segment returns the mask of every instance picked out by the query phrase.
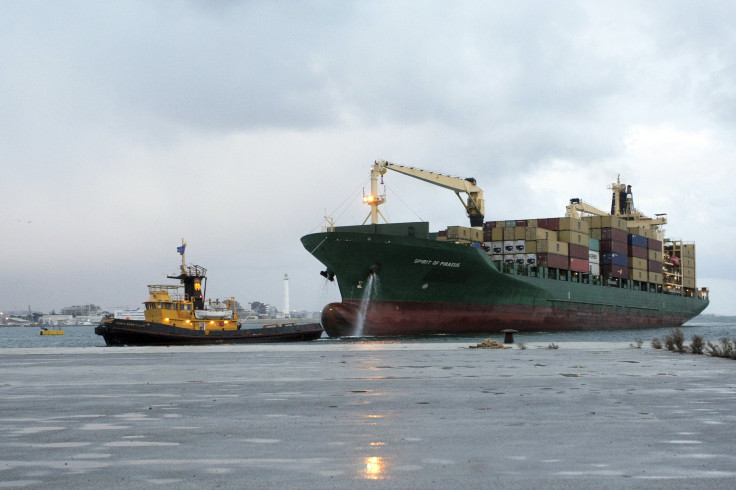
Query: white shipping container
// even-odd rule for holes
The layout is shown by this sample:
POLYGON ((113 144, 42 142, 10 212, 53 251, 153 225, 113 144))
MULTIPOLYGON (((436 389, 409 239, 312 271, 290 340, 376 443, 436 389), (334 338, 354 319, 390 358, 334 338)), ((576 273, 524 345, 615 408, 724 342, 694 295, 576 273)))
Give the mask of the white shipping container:
POLYGON ((527 254, 525 255, 526 259, 526 265, 536 266, 537 264, 537 258, 536 254, 527 254))
POLYGON ((600 274, 600 264, 596 263, 593 263, 589 262, 589 273, 595 276, 599 276, 600 274))
POLYGON ((504 260, 504 256, 501 254, 494 254, 492 255, 491 256, 491 260, 495 261, 499 261, 503 262, 504 260))
POLYGON ((503 241, 492 241, 491 244, 491 250, 492 254, 503 254, 504 249, 503 248, 503 241))
POLYGON ((524 265, 526 260, 526 254, 515 254, 514 257, 514 262, 520 265, 524 265))
POLYGON ((504 259, 504 262, 509 263, 514 263, 515 259, 515 255, 513 254, 505 254, 503 255, 504 259))
POLYGON ((509 254, 514 253, 515 247, 515 242, 512 240, 504 240, 503 245, 503 249, 505 254, 509 254))
POLYGON ((519 240, 515 240, 514 243, 514 252, 518 254, 524 254, 526 250, 525 247, 525 242, 524 238, 519 240))
POLYGON ((600 252, 591 250, 590 252, 589 250, 589 263, 593 263, 598 264, 600 263, 600 252))

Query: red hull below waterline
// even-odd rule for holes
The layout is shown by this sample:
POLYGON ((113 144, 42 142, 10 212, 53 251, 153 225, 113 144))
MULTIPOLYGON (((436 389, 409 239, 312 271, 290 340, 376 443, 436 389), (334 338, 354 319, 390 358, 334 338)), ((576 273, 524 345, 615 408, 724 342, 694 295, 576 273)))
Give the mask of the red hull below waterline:
POLYGON ((361 314, 360 301, 348 301, 330 303, 322 310, 321 323, 329 337, 356 336, 392 336, 446 334, 473 334, 496 333, 509 329, 525 332, 624 329, 667 327, 678 327, 691 317, 686 315, 622 311, 602 315, 600 309, 583 304, 562 308, 537 306, 447 303, 432 303, 388 301, 372 301, 365 309, 365 313, 361 314))

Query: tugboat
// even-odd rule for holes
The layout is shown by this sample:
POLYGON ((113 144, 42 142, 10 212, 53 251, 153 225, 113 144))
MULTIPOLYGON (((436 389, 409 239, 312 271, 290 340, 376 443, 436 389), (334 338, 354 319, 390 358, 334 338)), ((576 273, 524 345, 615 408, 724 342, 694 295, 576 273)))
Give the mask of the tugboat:
POLYGON ((149 298, 145 303, 144 319, 119 318, 114 315, 103 318, 94 333, 103 336, 107 346, 133 345, 137 346, 158 345, 181 345, 305 341, 317 339, 322 335, 323 329, 319 323, 300 324, 294 323, 270 324, 253 328, 246 328, 239 321, 234 298, 212 301, 205 298, 207 269, 198 265, 186 265, 185 256, 186 242, 176 249, 182 258, 180 275, 166 277, 181 281, 176 285, 149 285, 149 298))

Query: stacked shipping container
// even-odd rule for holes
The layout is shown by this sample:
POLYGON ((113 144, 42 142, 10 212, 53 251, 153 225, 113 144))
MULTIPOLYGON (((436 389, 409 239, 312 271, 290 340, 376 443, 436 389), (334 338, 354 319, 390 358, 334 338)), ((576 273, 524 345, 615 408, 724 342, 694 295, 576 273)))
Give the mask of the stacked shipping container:
POLYGON ((632 228, 633 233, 628 232, 627 221, 615 216, 593 216, 580 219, 567 217, 524 220, 490 221, 485 223, 482 232, 483 241, 490 244, 490 252, 492 260, 518 264, 535 265, 592 274, 598 276, 632 280, 661 285, 668 277, 678 287, 695 288, 695 266, 694 245, 676 244, 664 251, 661 233, 642 227, 632 228), (668 257, 675 257, 672 263, 664 263, 663 251, 668 257), (663 264, 671 267, 670 275, 663 274, 663 264))
POLYGON ((696 289, 696 273, 695 250, 695 244, 691 243, 687 244, 679 240, 668 240, 663 246, 662 260, 663 272, 663 282, 666 288, 678 292, 684 290, 688 295, 696 289))
POLYGON ((652 238, 647 238, 648 248, 648 268, 649 282, 659 284, 663 284, 663 244, 660 240, 652 238))

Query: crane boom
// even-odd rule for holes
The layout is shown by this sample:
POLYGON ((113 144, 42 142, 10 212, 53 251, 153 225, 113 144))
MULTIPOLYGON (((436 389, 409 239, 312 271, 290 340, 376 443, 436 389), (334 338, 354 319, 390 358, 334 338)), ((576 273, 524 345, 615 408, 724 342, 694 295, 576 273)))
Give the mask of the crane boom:
POLYGON ((566 215, 575 218, 580 218, 584 212, 586 215, 604 216, 610 215, 608 213, 601 210, 578 199, 572 199, 570 204, 567 206, 567 210, 566 215))
POLYGON ((597 216, 614 216, 622 218, 626 222, 627 228, 637 229, 641 227, 654 231, 659 237, 664 231, 660 228, 667 223, 667 214, 657 214, 655 218, 650 218, 645 215, 634 207, 633 196, 631 185, 622 184, 619 179, 608 187, 612 190, 612 204, 610 213, 599 209, 576 198, 571 199, 569 204, 566 208, 566 216, 575 218, 579 218, 592 215, 597 216))
MULTIPOLYGON (((372 171, 372 182, 377 180, 377 175, 383 175, 389 169, 450 190, 454 191, 465 208, 472 227, 482 227, 484 218, 484 207, 483 190, 478 187, 474 178, 468 178, 464 179, 392 163, 385 161, 375 161, 372 171), (467 194, 467 198, 463 199, 461 193, 467 194)), ((372 209, 371 217, 375 215, 376 223, 378 213, 377 206, 384 201, 377 198, 375 205, 371 203, 372 209)))

